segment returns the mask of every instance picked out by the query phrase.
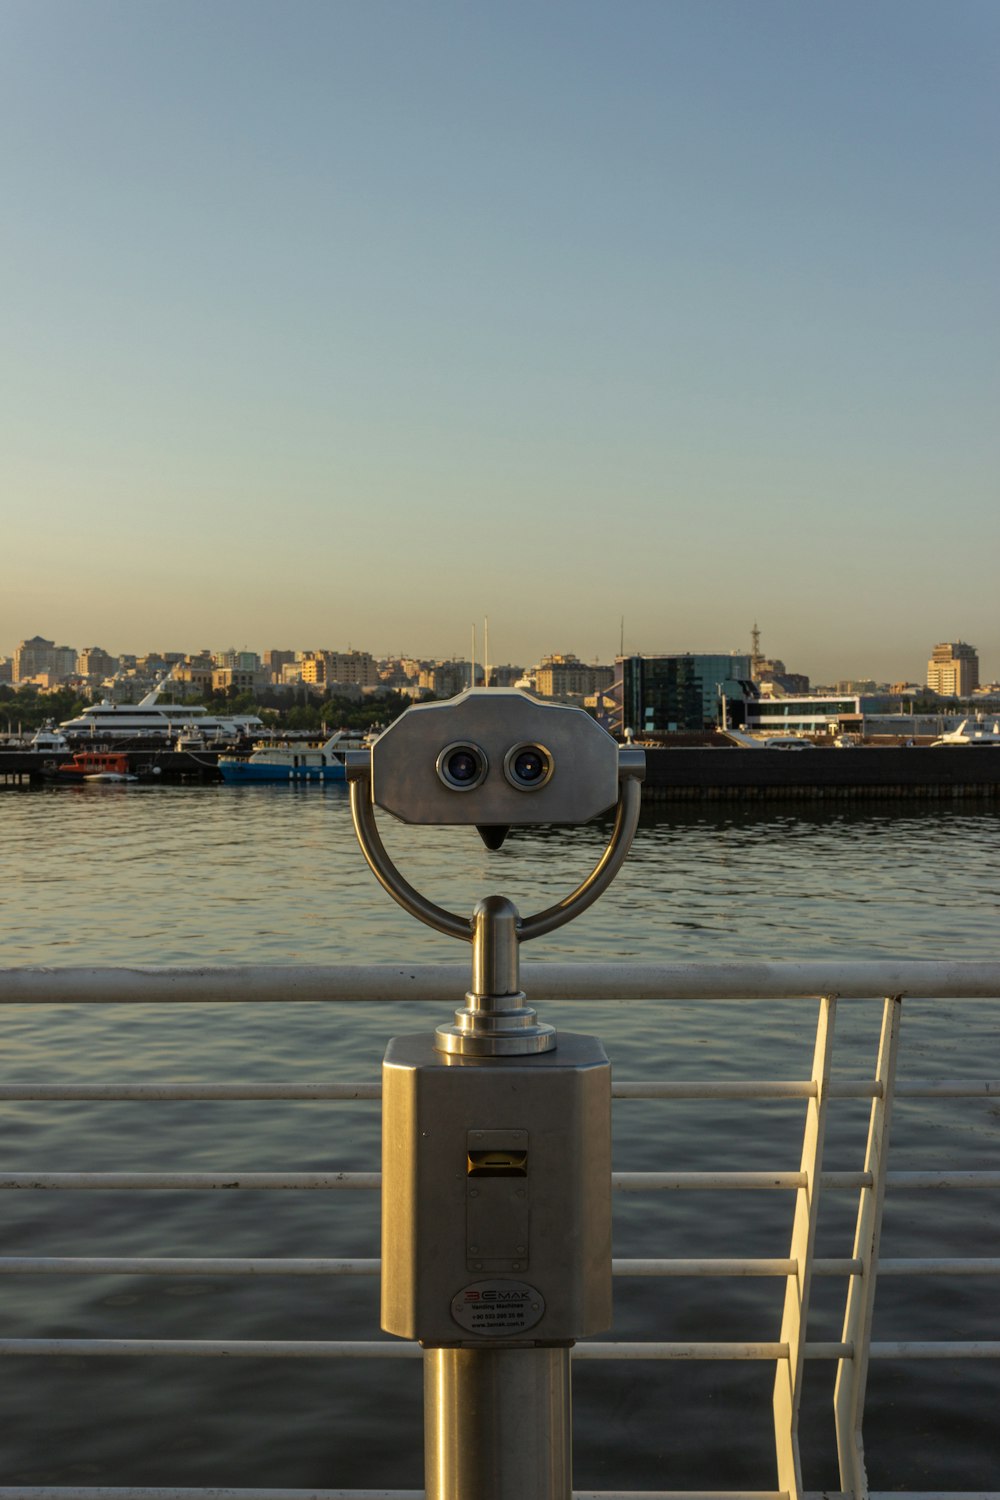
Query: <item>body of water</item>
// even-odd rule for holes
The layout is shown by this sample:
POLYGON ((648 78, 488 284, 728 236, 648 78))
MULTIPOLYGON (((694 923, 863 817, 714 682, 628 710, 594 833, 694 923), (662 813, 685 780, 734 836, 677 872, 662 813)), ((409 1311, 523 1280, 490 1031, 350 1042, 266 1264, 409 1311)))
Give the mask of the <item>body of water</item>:
MULTIPOLYGON (((357 849, 342 788, 78 786, 3 796, 5 964, 465 962, 468 949, 410 920, 378 887, 357 849)), ((966 803, 876 808, 669 806, 645 815, 629 862, 609 892, 575 923, 531 945, 531 959, 668 960, 915 957, 995 959, 1000 898, 1000 812, 966 803)), ((0 1435, 0 1484, 274 1485, 290 1488, 422 1485, 419 1362, 67 1358, 9 1362, 0 1435)), ((4 1076, 9 1082, 374 1081, 388 1035, 432 1028, 462 1002, 458 993, 435 1005, 73 1006, 4 1008, 4 1076)), ((7 1169, 374 1170, 379 1163, 376 1103, 35 1103, 1 1104, 7 1169)), ((629 1489, 774 1486, 770 1364, 586 1364, 575 1370, 576 1486, 629 1489)), ((116 1192, 4 1193, 1 1255, 378 1256, 377 1194, 116 1192)), ((145 1276, 4 1276, 0 1282, 6 1337, 371 1338, 379 1326, 377 1278, 223 1279, 145 1276)), ((603 1037, 619 1079, 808 1076, 816 1006, 564 1004, 541 1006, 544 1019, 603 1037)), ((872 1365, 866 1435, 871 1487, 958 1490, 996 1487, 998 1361, 872 1365)), ((411 882, 442 906, 468 912, 478 897, 499 890, 529 914, 567 893, 600 857, 608 826, 515 832, 500 852, 488 853, 472 830, 421 830, 383 821, 386 844, 411 882)), ((804 1106, 625 1102, 616 1106, 615 1155, 618 1169, 798 1168, 804 1106)), ((616 1256, 786 1256, 793 1205, 790 1194, 618 1195, 616 1256)), ((784 1293, 780 1280, 617 1280, 615 1339, 777 1339, 784 1293)), ((1000 1338, 995 1280, 903 1277, 880 1283, 876 1338, 1000 1338)), ((998 1078, 998 1007, 908 1002, 904 1008, 903 1070, 912 1078, 998 1078)), ((894 1194, 886 1213, 884 1255, 995 1255, 1000 1227, 995 1193, 894 1194)), ((995 1168, 1000 1131, 996 1100, 897 1102, 892 1166, 995 1168)), ((809 1363, 802 1428, 806 1488, 838 1487, 831 1409, 833 1365, 809 1363)), ((862 1078, 874 1071, 880 1005, 840 1004, 837 1071, 862 1078)), ((863 1161, 868 1106, 838 1102, 829 1127, 826 1167, 857 1170, 863 1161)), ((850 1255, 856 1198, 832 1193, 820 1219, 819 1255, 850 1255)), ((839 1338, 845 1283, 817 1282, 810 1337, 839 1338)))

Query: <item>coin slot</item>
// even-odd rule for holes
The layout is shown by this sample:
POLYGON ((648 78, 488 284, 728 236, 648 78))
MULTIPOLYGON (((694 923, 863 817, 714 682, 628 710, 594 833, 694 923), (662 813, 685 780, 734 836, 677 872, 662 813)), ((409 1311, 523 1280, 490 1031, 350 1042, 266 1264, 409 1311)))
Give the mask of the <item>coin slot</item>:
POLYGON ((505 1149, 491 1149, 469 1149, 467 1159, 467 1169, 469 1177, 527 1177, 527 1150, 505 1149))

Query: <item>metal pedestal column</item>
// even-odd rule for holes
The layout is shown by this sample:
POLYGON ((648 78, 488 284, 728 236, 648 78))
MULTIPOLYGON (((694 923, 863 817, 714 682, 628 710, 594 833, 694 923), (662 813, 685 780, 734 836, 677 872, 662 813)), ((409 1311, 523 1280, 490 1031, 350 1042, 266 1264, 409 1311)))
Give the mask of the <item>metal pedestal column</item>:
POLYGON ((424 1354, 425 1456, 425 1500, 572 1500, 570 1347, 555 1347, 488 1349, 428 1348, 424 1354))

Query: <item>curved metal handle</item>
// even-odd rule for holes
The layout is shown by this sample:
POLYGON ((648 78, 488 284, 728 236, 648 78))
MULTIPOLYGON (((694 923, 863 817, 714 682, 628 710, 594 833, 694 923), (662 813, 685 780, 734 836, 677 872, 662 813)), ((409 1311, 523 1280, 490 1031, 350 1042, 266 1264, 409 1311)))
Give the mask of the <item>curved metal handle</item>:
POLYGON ((371 774, 366 772, 350 777, 350 803, 355 832, 368 865, 381 885, 407 912, 440 932, 469 942, 473 940, 472 920, 462 918, 428 900, 406 881, 392 861, 382 841, 375 821, 371 798, 371 774))
MULTIPOLYGON (((369 773, 356 771, 350 778, 350 801, 355 831, 369 867, 388 894, 413 916, 444 934, 472 942, 474 935, 473 922, 448 911, 425 898, 405 880, 393 863, 379 835, 371 802, 369 773)), ((516 936, 520 943, 550 932, 572 919, 588 907, 607 889, 624 862, 638 823, 641 803, 641 785, 637 775, 632 771, 623 777, 611 840, 598 863, 582 883, 563 900, 537 914, 520 920, 516 936)))
POLYGON ((518 937, 521 942, 543 935, 566 923, 592 904, 612 882, 626 858, 638 823, 641 803, 641 784, 631 777, 623 780, 611 839, 601 859, 590 874, 572 893, 555 905, 521 921, 518 937))

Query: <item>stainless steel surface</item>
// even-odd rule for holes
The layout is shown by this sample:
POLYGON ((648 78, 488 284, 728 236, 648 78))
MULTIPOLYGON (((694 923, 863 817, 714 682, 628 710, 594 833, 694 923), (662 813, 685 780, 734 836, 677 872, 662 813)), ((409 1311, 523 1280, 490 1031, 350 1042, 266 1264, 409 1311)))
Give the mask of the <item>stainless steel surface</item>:
POLYGON ((425 1500, 570 1500, 572 1491, 571 1448, 570 1352, 567 1347, 550 1348, 470 1350, 430 1348, 424 1354, 425 1468, 425 1500))
POLYGON ((516 689, 472 689, 449 701, 413 706, 380 736, 371 748, 372 794, 375 804, 404 821, 422 824, 528 825, 544 823, 576 824, 591 820, 616 802, 620 752, 614 739, 582 709, 539 701, 516 689), (458 787, 444 775, 443 755, 463 746, 472 748, 489 769, 470 786, 458 787), (548 773, 535 782, 516 779, 510 754, 532 747, 543 751, 548 773))
POLYGON ((481 999, 497 1000, 520 995, 518 937, 519 915, 513 903, 501 896, 489 896, 480 901, 474 910, 473 928, 472 994, 481 999))
POLYGON ((473 965, 472 988, 466 996, 466 1006, 456 1011, 454 1025, 441 1025, 437 1030, 439 1050, 455 1054, 482 1056, 504 1056, 532 1054, 556 1047, 555 1027, 537 1021, 535 1010, 526 1004, 526 997, 519 987, 519 917, 515 906, 506 897, 488 896, 478 903, 473 916, 473 965))
POLYGON ((497 1333, 545 1342, 570 1340, 608 1328, 612 1317, 611 1270, 610 1064, 599 1040, 562 1031, 557 1051, 485 1061, 442 1054, 432 1033, 390 1040, 383 1063, 382 1324, 387 1332, 433 1344, 472 1343, 485 1348, 497 1333), (476 1338, 454 1317, 453 1300, 496 1278, 526 1284, 540 1296, 545 1312, 530 1328, 496 1322, 476 1338))

